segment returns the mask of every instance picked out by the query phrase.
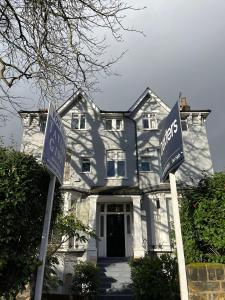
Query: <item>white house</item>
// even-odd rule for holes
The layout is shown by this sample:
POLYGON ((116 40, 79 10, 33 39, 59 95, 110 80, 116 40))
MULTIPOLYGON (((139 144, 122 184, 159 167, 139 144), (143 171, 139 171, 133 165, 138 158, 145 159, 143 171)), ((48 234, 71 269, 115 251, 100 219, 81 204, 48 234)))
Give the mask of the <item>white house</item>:
MULTIPOLYGON (((98 257, 139 257, 144 255, 145 251, 164 252, 171 252, 171 245, 170 228, 172 215, 171 210, 171 198, 169 184, 160 182, 161 170, 159 152, 159 123, 168 115, 170 108, 159 98, 148 87, 130 109, 126 111, 104 111, 97 107, 84 93, 79 91, 58 109, 64 123, 68 140, 63 188, 65 201, 65 212, 74 206, 78 218, 96 230, 99 240, 92 239, 86 244, 79 244, 72 239, 61 250, 62 259, 60 268, 61 276, 72 272, 73 262, 77 259, 96 261, 98 257)), ((213 172, 211 159, 205 125, 210 110, 191 110, 184 98, 181 102, 181 116, 185 157, 185 161, 177 173, 177 177, 179 181, 192 184, 201 177, 203 170, 209 173, 213 172)), ((41 157, 47 111, 21 111, 24 127, 22 146, 21 150, 30 153, 39 158, 41 157)))

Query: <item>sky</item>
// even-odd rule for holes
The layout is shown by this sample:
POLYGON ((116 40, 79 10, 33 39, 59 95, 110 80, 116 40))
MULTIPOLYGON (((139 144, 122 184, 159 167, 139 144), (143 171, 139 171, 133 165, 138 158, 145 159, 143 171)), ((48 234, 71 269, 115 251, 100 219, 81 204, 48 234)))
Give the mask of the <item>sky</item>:
MULTIPOLYGON (((186 97, 192 109, 212 109, 206 124, 210 148, 215 171, 225 170, 225 128, 224 124, 225 114, 225 22, 224 14, 225 8, 225 0, 141 0, 137 1, 129 0, 126 1, 137 7, 148 7, 140 11, 134 11, 126 16, 126 25, 142 30, 146 35, 128 32, 124 34, 124 42, 117 44, 109 38, 111 46, 109 55, 114 56, 119 55, 121 51, 128 50, 125 55, 112 69, 121 75, 99 79, 99 86, 102 92, 93 94, 93 101, 101 108, 107 110, 127 110, 134 103, 147 86, 172 108, 180 93, 186 97)), ((18 141, 21 135, 20 121, 14 117, 4 128, 0 126, 0 136, 14 137, 18 141)), ((29 91, 24 91, 24 87, 20 87, 26 95, 29 91)))

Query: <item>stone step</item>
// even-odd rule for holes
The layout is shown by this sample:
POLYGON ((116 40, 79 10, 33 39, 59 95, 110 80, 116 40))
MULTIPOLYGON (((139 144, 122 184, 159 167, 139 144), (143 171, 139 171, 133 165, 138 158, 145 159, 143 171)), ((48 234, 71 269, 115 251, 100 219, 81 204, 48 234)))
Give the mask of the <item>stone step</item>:
POLYGON ((101 295, 97 297, 99 298, 97 299, 102 300, 132 300, 135 298, 131 295, 101 295))
POLYGON ((123 257, 124 258, 103 258, 99 259, 97 264, 99 268, 100 272, 100 282, 99 295, 99 299, 122 299, 126 300, 129 299, 133 299, 133 296, 131 286, 131 280, 130 276, 131 274, 130 267, 128 263, 128 259, 123 257))

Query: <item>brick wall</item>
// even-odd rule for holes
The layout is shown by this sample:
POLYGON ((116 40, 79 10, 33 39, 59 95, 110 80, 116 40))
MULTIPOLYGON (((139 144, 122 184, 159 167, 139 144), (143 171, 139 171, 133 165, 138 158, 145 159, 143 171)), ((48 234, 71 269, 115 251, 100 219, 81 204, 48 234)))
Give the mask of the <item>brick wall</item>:
POLYGON ((188 286, 189 292, 189 300, 225 300, 225 264, 195 263, 195 264, 191 264, 186 267, 187 271, 188 286))

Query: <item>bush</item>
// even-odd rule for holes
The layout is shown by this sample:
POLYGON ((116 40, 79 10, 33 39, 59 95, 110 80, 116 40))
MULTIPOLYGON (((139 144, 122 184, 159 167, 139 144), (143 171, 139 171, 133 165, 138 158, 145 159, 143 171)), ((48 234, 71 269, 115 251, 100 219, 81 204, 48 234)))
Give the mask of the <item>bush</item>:
POLYGON ((76 295, 83 296, 87 299, 95 299, 97 295, 98 291, 99 281, 99 273, 98 269, 93 263, 89 262, 79 262, 75 265, 74 270, 74 275, 72 283, 72 293, 76 295))
POLYGON ((225 173, 221 172, 213 175, 205 175, 200 181, 197 186, 190 189, 184 189, 182 194, 181 209, 181 219, 184 248, 186 263, 197 262, 206 262, 225 263, 225 238, 224 234, 225 224, 225 173))
POLYGON ((177 263, 176 259, 168 255, 164 254, 159 257, 155 255, 146 256, 143 258, 137 259, 133 259, 130 264, 131 266, 131 276, 133 283, 134 294, 136 299, 149 300, 149 299, 154 300, 173 300, 180 299, 179 294, 179 284, 177 263))
MULTIPOLYGON (((31 156, 26 154, 10 150, 0 148, 0 250, 0 296, 8 297, 12 295, 15 296, 25 285, 30 279, 32 274, 36 269, 38 262, 38 254, 42 231, 48 191, 49 179, 49 175, 46 169, 31 156)), ((55 190, 54 203, 52 215, 52 226, 57 216, 61 210, 62 199, 58 183, 55 190)))

